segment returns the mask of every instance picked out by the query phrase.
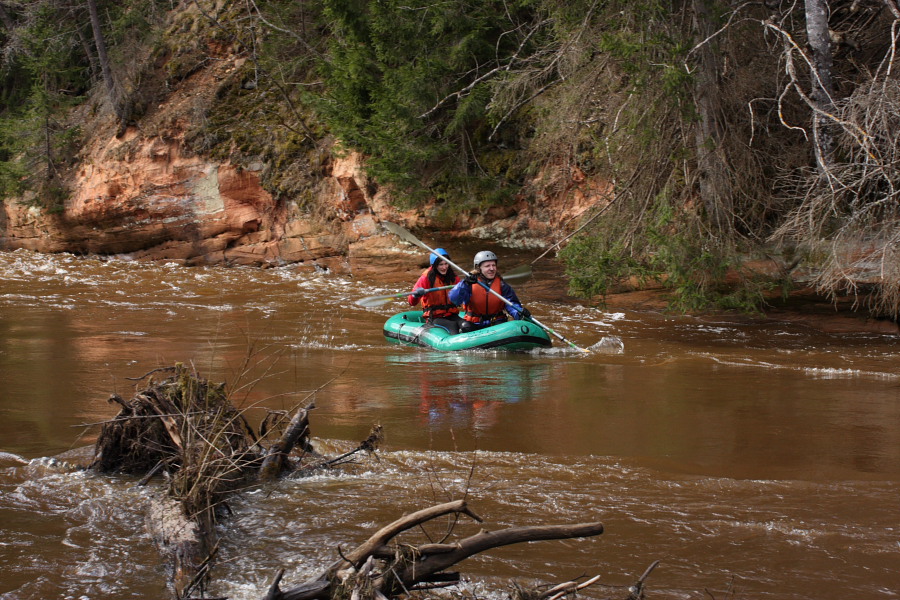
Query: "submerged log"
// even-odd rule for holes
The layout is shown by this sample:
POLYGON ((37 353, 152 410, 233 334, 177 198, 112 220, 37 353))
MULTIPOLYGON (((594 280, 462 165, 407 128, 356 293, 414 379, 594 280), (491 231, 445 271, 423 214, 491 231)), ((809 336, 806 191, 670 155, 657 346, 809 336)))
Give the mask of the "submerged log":
POLYGON ((186 517, 178 500, 163 497, 152 500, 146 519, 147 528, 162 553, 172 557, 171 583, 178 598, 186 597, 192 584, 199 581, 197 577, 201 566, 210 554, 204 543, 205 536, 201 535, 197 521, 186 517))
POLYGON ((314 406, 312 404, 297 411, 280 440, 271 446, 264 460, 259 472, 259 481, 270 481, 278 476, 285 470, 289 455, 295 446, 299 446, 303 452, 312 452, 313 449, 309 441, 309 412, 314 406))
POLYGON ((128 402, 114 394, 109 400, 122 406, 120 413, 112 420, 104 424, 98 437, 91 468, 103 472, 119 472, 145 476, 140 483, 146 483, 156 472, 167 474, 167 489, 151 500, 148 516, 148 526, 158 547, 170 557, 170 583, 176 598, 188 598, 193 588, 202 592, 207 581, 206 568, 217 546, 216 511, 233 491, 243 486, 259 465, 259 458, 253 448, 254 440, 247 435, 240 412, 231 405, 223 384, 212 384, 180 364, 163 370, 173 375, 157 383, 152 380, 128 402))

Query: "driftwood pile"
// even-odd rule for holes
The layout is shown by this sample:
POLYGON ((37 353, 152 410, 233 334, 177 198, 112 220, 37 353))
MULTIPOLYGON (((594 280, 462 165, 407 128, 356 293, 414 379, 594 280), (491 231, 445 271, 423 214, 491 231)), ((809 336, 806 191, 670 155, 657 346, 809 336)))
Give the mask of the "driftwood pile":
MULTIPOLYGON (((310 442, 309 415, 312 403, 290 414, 282 411, 271 412, 256 431, 230 402, 224 384, 212 384, 181 364, 152 371, 139 380, 161 371, 169 374, 164 380, 150 382, 127 402, 115 394, 109 400, 122 406, 119 415, 105 423, 97 440, 91 469, 142 475, 142 485, 161 472, 167 480, 164 494, 153 501, 148 514, 148 525, 161 549, 172 558, 171 584, 176 599, 203 596, 209 582, 209 570, 217 551, 216 520, 226 510, 229 495, 289 473, 318 471, 351 460, 356 452, 374 452, 381 438, 380 426, 354 450, 333 459, 318 455, 310 442)), ((313 579, 285 589, 281 587, 284 571, 278 572, 265 595, 265 600, 387 600, 457 584, 461 574, 447 570, 466 558, 496 547, 524 542, 591 537, 603 533, 602 523, 521 527, 484 531, 450 542, 460 518, 482 521, 462 499, 411 513, 385 526, 351 552, 336 551, 340 558, 313 579), (439 541, 417 545, 397 542, 398 535, 441 518, 448 519, 439 541)), ((597 583, 597 576, 529 590, 514 583, 511 600, 555 600, 597 583)), ((636 582, 614 596, 621 600, 643 599, 643 582, 656 566, 654 562, 636 582)))
POLYGON ((176 597, 186 598, 205 589, 210 565, 217 548, 216 521, 227 509, 227 498, 238 490, 276 479, 286 473, 311 472, 341 464, 358 451, 375 451, 381 438, 381 426, 375 426, 371 435, 354 450, 332 460, 316 453, 310 441, 309 414, 312 404, 296 410, 292 416, 282 411, 270 412, 256 431, 229 400, 224 384, 212 384, 181 364, 157 370, 136 379, 142 380, 155 373, 168 373, 168 377, 158 382, 152 379, 127 402, 113 394, 108 401, 121 405, 119 415, 104 424, 96 442, 91 468, 104 473, 124 473, 143 476, 142 484, 161 472, 167 479, 165 496, 154 499, 149 511, 148 526, 162 549, 173 558, 172 583, 176 597))

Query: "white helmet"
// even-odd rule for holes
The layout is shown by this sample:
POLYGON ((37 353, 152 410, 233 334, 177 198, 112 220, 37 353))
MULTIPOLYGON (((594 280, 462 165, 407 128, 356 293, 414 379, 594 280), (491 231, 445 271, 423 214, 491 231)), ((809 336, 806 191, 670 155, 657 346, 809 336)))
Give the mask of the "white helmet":
POLYGON ((479 251, 474 258, 474 267, 477 269, 482 262, 489 261, 497 261, 498 259, 495 253, 488 251, 479 251))

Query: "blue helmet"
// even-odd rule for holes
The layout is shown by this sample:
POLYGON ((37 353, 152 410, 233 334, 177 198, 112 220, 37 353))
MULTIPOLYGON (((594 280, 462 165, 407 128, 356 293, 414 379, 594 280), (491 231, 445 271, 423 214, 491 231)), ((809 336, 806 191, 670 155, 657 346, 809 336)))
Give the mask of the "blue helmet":
POLYGON ((438 255, 449 258, 449 253, 445 249, 441 248, 436 248, 430 256, 430 263, 433 267, 439 259, 438 255))

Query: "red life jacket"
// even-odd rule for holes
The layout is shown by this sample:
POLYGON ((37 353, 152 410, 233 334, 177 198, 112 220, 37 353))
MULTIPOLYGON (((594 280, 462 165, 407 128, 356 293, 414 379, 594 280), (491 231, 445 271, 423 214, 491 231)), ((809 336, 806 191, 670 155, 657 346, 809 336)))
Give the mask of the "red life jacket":
MULTIPOLYGON (((480 283, 472 284, 472 293, 468 303, 465 306, 466 313, 463 319, 475 323, 489 322, 497 320, 503 317, 505 321, 504 309, 505 303, 499 298, 493 294, 489 293, 480 283)), ((501 278, 498 274, 493 280, 490 285, 491 289, 500 295, 502 287, 501 278)), ((483 277, 479 276, 479 281, 484 281, 483 277)))
MULTIPOLYGON (((423 316, 427 319, 432 319, 445 317, 459 313, 460 308, 449 301, 449 290, 437 290, 424 295, 421 300, 423 307, 423 316)), ((432 269, 427 269, 422 273, 422 277, 426 277, 431 287, 436 287, 437 278, 428 276, 432 274, 432 269)))

